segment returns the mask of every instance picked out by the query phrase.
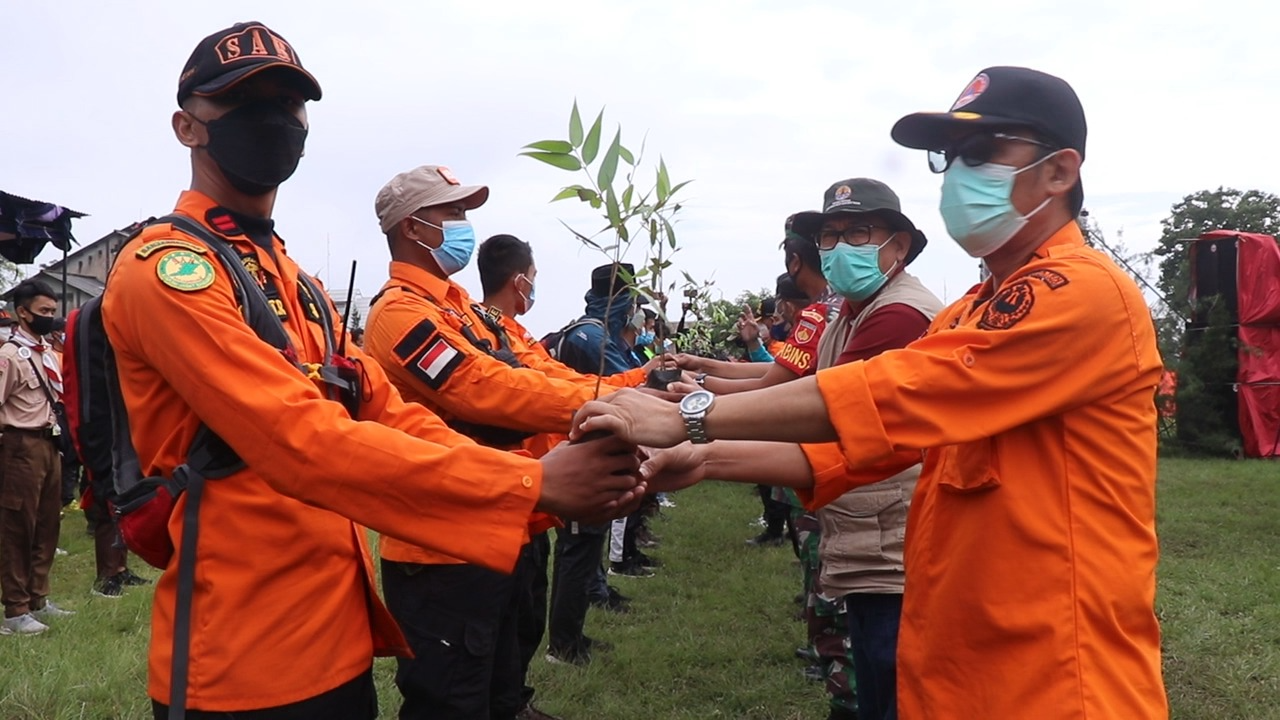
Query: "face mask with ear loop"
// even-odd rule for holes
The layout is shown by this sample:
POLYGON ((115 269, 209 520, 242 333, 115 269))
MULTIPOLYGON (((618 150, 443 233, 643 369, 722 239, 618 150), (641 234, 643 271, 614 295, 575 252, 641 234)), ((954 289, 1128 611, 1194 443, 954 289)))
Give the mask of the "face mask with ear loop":
POLYGON ((1052 198, 1047 198, 1028 214, 1022 215, 1012 203, 1011 197, 1016 176, 1039 165, 1054 155, 1050 155, 1020 169, 1001 164, 988 163, 972 167, 963 162, 953 162, 944 174, 940 202, 940 211, 949 234, 971 257, 982 258, 996 251, 1016 235, 1031 218, 1046 206, 1052 198))
POLYGON ((536 288, 532 280, 522 273, 516 275, 516 289, 517 293, 524 302, 524 308, 516 314, 526 314, 533 308, 536 300, 535 295, 536 288), (518 282, 522 279, 529 283, 529 290, 527 295, 520 292, 518 282))
POLYGON ((420 241, 414 241, 429 251, 446 276, 451 276, 466 267, 475 248, 476 238, 474 230, 470 222, 465 220, 446 220, 439 226, 411 215, 410 218, 425 225, 443 231, 443 241, 439 247, 433 248, 420 241))

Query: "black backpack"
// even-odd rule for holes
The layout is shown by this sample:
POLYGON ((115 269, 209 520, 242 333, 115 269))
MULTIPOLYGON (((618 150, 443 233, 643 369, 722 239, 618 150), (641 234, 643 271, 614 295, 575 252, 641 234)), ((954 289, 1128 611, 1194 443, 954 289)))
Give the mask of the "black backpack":
MULTIPOLYGON (((172 477, 144 477, 131 436, 127 412, 121 392, 114 351, 104 328, 101 295, 70 314, 63 356, 70 359, 63 373, 70 435, 89 479, 93 502, 104 502, 112 511, 127 547, 154 567, 166 569, 175 551, 167 527, 178 497, 187 494, 179 555, 170 704, 170 719, 184 719, 190 639, 190 619, 200 507, 205 481, 224 478, 246 467, 234 451, 205 425, 200 424, 183 464, 174 469, 172 477)), ((262 288, 245 268, 237 252, 226 242, 186 216, 174 215, 140 222, 122 231, 122 247, 151 224, 167 223, 208 248, 231 279, 239 307, 247 323, 262 340, 287 356, 292 353, 290 338, 262 288)), ((334 323, 330 307, 318 285, 304 273, 299 273, 300 287, 318 307, 325 332, 327 361, 318 370, 322 378, 355 419, 359 410, 359 382, 357 366, 336 354, 332 345, 334 323)), ((299 366, 300 371, 307 375, 312 369, 299 366)))
MULTIPOLYGON (((587 364, 583 358, 579 357, 581 353, 572 344, 566 344, 565 340, 578 328, 586 326, 594 326, 605 332, 605 325, 600 319, 591 317, 584 317, 573 321, 559 330, 550 333, 539 340, 550 356, 565 365, 577 371, 582 372, 581 367, 587 364)), ((598 369, 584 371, 589 374, 594 374, 598 373, 598 369)))

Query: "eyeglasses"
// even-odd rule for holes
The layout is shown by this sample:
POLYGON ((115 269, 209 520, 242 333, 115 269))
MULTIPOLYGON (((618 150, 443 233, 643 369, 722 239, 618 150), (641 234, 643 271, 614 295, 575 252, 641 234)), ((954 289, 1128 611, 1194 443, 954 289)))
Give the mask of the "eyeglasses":
POLYGON ((818 245, 820 250, 829 250, 834 248, 838 243, 843 242, 853 246, 859 246, 867 244, 872 241, 872 231, 877 230, 890 230, 886 227, 874 225, 856 225, 837 230, 823 230, 818 233, 818 245))
POLYGON ((1058 147, 1032 138, 996 132, 997 133, 980 133, 967 136, 947 149, 929 151, 928 156, 930 170, 935 173, 943 173, 949 168, 956 158, 960 158, 967 166, 976 167, 990 162, 999 147, 1001 141, 1010 142, 1020 142, 1037 146, 1048 151, 1057 151, 1058 147))

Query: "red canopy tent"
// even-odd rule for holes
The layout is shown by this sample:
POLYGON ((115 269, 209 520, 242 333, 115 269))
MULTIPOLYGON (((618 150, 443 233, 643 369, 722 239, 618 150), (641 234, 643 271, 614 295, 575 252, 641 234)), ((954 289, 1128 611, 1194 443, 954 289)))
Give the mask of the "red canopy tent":
POLYGON ((1239 430, 1245 455, 1251 457, 1280 457, 1280 245, 1273 236, 1225 230, 1204 233, 1194 242, 1191 254, 1192 299, 1220 293, 1226 300, 1237 329, 1238 351, 1237 393, 1239 430))

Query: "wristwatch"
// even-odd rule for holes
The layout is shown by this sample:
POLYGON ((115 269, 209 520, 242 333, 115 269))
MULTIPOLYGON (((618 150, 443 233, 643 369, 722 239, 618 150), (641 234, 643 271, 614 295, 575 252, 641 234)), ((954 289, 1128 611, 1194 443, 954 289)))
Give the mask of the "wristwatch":
POLYGON ((701 372, 696 375, 695 382, 701 387, 705 387, 705 383, 708 373, 704 372, 701 372))
POLYGON ((689 440, 695 444, 704 444, 710 441, 705 429, 705 419, 714 402, 715 396, 711 391, 700 389, 684 396, 679 405, 679 411, 684 421, 689 440))

